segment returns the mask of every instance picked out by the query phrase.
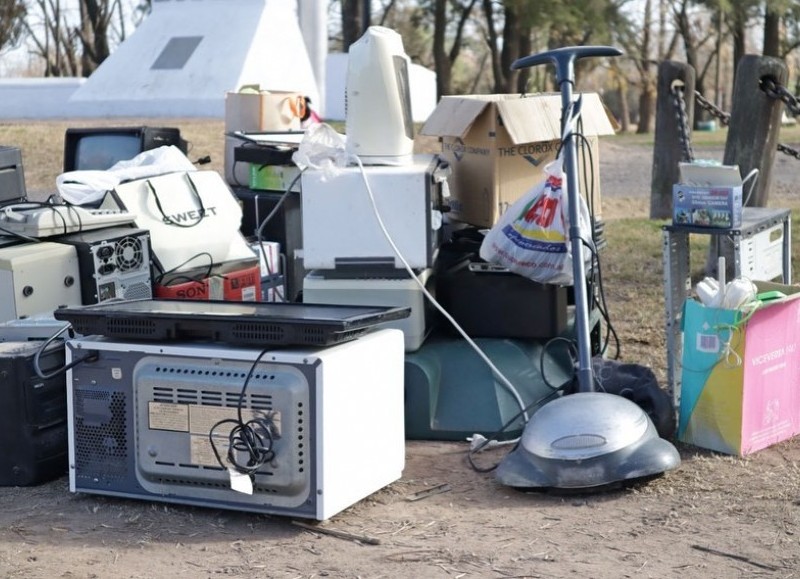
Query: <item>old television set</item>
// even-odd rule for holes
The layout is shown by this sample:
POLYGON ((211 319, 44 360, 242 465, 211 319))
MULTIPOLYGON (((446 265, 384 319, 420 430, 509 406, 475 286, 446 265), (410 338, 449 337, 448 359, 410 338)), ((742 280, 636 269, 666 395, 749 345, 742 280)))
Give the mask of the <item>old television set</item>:
POLYGON ((142 152, 163 146, 172 145, 177 146, 183 153, 187 152, 187 142, 181 137, 179 129, 166 127, 131 126, 133 127, 106 127, 68 128, 65 134, 63 172, 78 170, 106 170, 119 161, 131 159, 142 152))

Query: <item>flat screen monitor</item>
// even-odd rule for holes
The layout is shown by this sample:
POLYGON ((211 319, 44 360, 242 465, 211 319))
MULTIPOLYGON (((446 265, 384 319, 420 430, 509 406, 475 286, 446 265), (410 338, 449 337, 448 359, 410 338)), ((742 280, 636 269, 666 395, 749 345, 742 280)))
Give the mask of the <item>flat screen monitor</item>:
POLYGON ((119 161, 131 159, 142 152, 162 146, 171 145, 177 146, 183 153, 187 151, 186 141, 181 138, 179 129, 164 127, 140 127, 115 127, 71 128, 66 130, 64 149, 64 172, 79 170, 106 170, 119 161))
POLYGON ((381 323, 405 318, 410 315, 410 307, 368 306, 263 302, 200 301, 160 299, 156 300, 134 300, 104 303, 76 307, 66 306, 56 309, 53 314, 56 319, 70 322, 75 331, 83 335, 99 335, 113 338, 152 341, 190 340, 217 341, 242 346, 281 346, 304 345, 327 346, 355 339, 381 323))

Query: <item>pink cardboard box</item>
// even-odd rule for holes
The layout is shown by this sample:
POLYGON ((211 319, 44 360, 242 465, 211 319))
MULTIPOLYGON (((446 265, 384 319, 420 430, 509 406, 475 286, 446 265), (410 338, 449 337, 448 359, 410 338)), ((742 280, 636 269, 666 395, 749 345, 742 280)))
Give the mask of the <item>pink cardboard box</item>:
POLYGON ((709 308, 693 300, 686 300, 683 317, 684 339, 681 395, 678 436, 681 441, 720 452, 744 456, 800 434, 800 296, 798 287, 758 282, 760 291, 777 288, 791 296, 766 303, 749 317, 740 311, 709 308))

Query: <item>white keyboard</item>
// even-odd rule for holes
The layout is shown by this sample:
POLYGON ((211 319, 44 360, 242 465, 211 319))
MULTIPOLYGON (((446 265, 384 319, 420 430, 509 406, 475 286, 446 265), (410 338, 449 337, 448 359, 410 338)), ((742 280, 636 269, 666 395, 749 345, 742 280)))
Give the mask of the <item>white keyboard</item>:
POLYGON ((132 223, 136 218, 136 214, 127 211, 108 209, 89 209, 72 205, 56 205, 39 207, 12 206, 0 210, 0 228, 14 234, 37 238, 42 238, 82 231, 86 231, 132 223))

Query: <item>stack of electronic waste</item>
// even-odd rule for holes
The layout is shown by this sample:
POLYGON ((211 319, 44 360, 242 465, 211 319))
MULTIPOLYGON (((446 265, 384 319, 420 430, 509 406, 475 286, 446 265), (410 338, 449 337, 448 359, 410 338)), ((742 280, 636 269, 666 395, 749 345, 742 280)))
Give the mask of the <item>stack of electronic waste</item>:
POLYGON ((16 147, 0 147, 0 231, 5 235, 0 242, 0 290, 6 298, 0 304, 0 322, 51 312, 59 306, 96 303, 112 299, 136 299, 151 297, 150 238, 148 231, 133 227, 133 215, 125 211, 109 209, 89 209, 77 206, 43 204, 28 202, 26 193, 21 153, 16 147))
POLYGON ((222 299, 236 301, 261 301, 261 270, 258 258, 239 231, 242 218, 242 210, 227 184, 217 172, 196 170, 171 173, 124 182, 109 193, 109 204, 125 209, 135 215, 134 223, 150 232, 153 250, 154 280, 154 293, 156 297, 186 299, 222 299))

